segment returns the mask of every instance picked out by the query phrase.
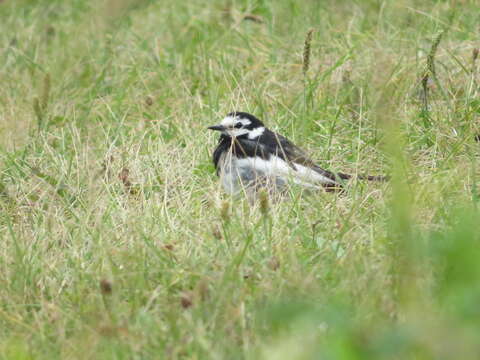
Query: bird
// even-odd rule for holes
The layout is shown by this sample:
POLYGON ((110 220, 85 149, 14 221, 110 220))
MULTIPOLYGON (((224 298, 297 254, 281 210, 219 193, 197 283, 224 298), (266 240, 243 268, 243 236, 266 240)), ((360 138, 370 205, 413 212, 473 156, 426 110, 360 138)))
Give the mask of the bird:
MULTIPOLYGON (((342 192, 344 188, 344 182, 352 178, 352 175, 339 172, 335 173, 322 168, 309 158, 306 153, 287 138, 267 128, 262 121, 253 115, 246 112, 235 111, 230 113, 217 125, 209 126, 208 129, 220 132, 219 141, 213 153, 213 163, 226 193, 234 195, 244 190, 255 193, 262 189, 266 189, 270 192, 284 191, 289 183, 296 184, 309 189, 324 189, 329 192, 342 192)), ((358 179, 373 181, 384 181, 389 179, 385 176, 369 176, 357 175, 358 179)))

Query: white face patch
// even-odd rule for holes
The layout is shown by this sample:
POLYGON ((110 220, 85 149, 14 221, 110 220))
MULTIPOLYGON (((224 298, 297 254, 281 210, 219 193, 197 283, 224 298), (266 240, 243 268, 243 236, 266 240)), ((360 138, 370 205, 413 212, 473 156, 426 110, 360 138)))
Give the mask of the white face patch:
POLYGON ((232 137, 236 137, 247 134, 251 133, 251 130, 243 128, 238 128, 234 127, 238 124, 240 124, 243 126, 247 126, 252 123, 251 122, 250 120, 246 119, 239 118, 237 117, 227 116, 222 120, 220 124, 226 128, 226 129, 223 133, 232 137))
POLYGON ((255 139, 263 134, 265 130, 265 127, 259 127, 255 129, 250 131, 248 135, 248 138, 253 140, 254 139, 255 139))

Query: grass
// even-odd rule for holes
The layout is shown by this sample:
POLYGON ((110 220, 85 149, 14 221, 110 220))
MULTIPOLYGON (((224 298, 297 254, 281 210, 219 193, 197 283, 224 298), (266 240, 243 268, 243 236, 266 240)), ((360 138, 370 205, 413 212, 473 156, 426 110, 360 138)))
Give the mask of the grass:
POLYGON ((5 359, 258 359, 478 359, 480 285, 478 154, 479 112, 478 63, 478 5, 475 0, 325 1, 200 0, 187 2, 140 0, 68 1, 0 0, 0 356, 5 359), (264 198, 252 208, 244 198, 231 199, 222 192, 210 158, 217 139, 205 129, 233 109, 251 112, 304 148, 322 165, 336 171, 393 175, 388 185, 352 181, 345 195, 305 194, 294 188, 286 201, 274 203, 264 198), (311 38, 307 67, 302 62, 307 32, 311 38))

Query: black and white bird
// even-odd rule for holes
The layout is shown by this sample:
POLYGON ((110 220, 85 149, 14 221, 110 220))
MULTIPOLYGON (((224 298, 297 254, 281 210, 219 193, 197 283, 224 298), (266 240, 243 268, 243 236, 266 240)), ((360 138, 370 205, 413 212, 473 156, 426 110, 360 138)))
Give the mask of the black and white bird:
MULTIPOLYGON (((318 166, 299 148, 286 138, 270 130, 257 118, 249 113, 241 112, 231 112, 217 125, 211 126, 207 129, 219 131, 221 133, 219 141, 213 155, 213 160, 217 174, 220 178, 224 189, 227 193, 235 194, 245 190, 257 190, 264 187, 270 190, 283 190, 289 182, 313 189, 322 187, 328 191, 342 191, 344 180, 351 179, 351 175, 340 173, 333 173, 318 166)), ((387 177, 379 176, 358 176, 359 179, 378 181, 384 181, 387 177)))

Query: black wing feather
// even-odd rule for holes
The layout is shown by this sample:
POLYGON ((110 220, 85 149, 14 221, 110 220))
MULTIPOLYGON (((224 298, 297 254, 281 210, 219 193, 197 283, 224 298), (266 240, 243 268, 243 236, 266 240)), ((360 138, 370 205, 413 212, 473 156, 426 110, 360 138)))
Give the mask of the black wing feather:
POLYGON ((256 142, 260 141, 267 148, 267 152, 276 154, 278 156, 288 163, 295 171, 297 169, 294 164, 299 164, 304 166, 310 168, 321 175, 335 182, 340 178, 333 173, 322 168, 307 156, 305 152, 283 136, 268 130, 266 130, 256 142))

